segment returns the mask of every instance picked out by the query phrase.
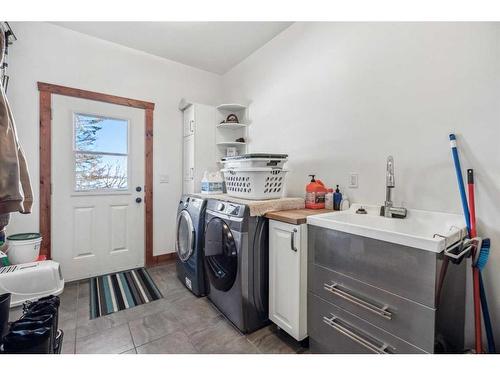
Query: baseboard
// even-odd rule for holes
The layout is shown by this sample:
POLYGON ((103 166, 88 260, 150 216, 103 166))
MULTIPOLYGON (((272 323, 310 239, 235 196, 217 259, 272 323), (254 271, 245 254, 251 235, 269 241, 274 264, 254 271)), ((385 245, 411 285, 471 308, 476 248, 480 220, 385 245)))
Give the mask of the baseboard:
POLYGON ((156 265, 164 263, 168 263, 174 261, 176 258, 176 253, 174 252, 171 253, 158 255, 157 256, 153 256, 153 260, 154 264, 152 265, 156 265))

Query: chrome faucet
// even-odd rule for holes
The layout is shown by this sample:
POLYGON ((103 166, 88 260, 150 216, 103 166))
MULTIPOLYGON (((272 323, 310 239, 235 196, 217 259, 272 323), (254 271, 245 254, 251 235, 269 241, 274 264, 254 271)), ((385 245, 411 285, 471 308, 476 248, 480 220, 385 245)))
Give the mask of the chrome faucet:
POLYGON ((388 156, 387 160, 386 173, 386 197, 385 202, 380 211, 380 215, 391 218, 405 218, 407 214, 406 208, 400 207, 395 207, 391 199, 392 190, 395 186, 394 164, 394 160, 393 156, 388 156))

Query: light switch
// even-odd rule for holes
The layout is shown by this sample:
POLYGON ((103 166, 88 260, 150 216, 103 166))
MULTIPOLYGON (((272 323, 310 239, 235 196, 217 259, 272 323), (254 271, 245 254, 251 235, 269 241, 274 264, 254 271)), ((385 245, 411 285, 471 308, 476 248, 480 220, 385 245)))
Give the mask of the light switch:
POLYGON ((160 175, 160 183, 169 183, 169 176, 167 175, 160 175))
POLYGON ((356 173, 350 173, 349 176, 349 188, 358 188, 358 174, 356 173))

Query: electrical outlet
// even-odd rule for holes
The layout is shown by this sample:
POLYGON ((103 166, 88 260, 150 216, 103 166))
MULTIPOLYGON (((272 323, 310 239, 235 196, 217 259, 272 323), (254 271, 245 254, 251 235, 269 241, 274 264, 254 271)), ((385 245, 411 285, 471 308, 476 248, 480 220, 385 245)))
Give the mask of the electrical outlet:
POLYGON ((349 176, 349 188, 358 188, 358 176, 360 176, 356 173, 350 173, 349 176))

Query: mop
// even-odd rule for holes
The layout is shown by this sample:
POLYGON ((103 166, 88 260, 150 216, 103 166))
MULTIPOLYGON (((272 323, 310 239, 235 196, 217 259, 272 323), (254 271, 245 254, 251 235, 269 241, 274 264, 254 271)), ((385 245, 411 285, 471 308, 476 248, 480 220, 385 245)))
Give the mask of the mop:
MULTIPOLYGON (((475 346, 477 355, 482 353, 481 311, 480 290, 480 275, 479 270, 475 265, 473 260, 472 266, 473 278, 473 290, 474 310, 475 332, 475 346)), ((469 200, 470 226, 469 234, 471 238, 475 238, 477 235, 475 208, 474 183, 473 170, 468 168, 467 173, 469 200)), ((476 253, 481 250, 474 247, 472 251, 472 259, 474 260, 476 253)))
MULTIPOLYGON (((471 220, 463 178, 458 152, 455 134, 450 134, 449 136, 452 153, 458 184, 464 216, 469 234, 469 238, 473 238, 472 233, 471 234, 473 228, 475 232, 475 221, 474 224, 474 228, 471 227, 471 220)), ((473 295, 474 303, 475 325, 475 345, 476 353, 482 353, 481 326, 481 312, 479 290, 479 279, 475 274, 477 273, 475 267, 473 267, 473 295), (477 281, 477 287, 475 286, 477 281)), ((472 188, 472 201, 474 198, 472 188)), ((472 204, 472 208, 475 209, 474 204, 472 204)), ((471 191, 469 187, 469 194, 471 191)))
MULTIPOLYGON (((479 241, 473 249, 472 254, 473 284, 473 288, 475 323, 475 344, 476 353, 483 353, 482 349, 481 326, 481 309, 482 309, 489 353, 496 353, 496 349, 493 336, 493 332, 484 285, 481 274, 488 260, 490 245, 490 238, 480 239, 479 237, 479 241)), ((475 238, 477 233, 475 209, 474 182, 474 174, 472 169, 467 170, 468 183, 469 203, 466 198, 456 141, 454 133, 449 135, 457 177, 465 219, 469 233, 469 238, 475 238)))
POLYGON ((479 254, 478 258, 476 262, 476 266, 479 270, 479 277, 480 291, 481 305, 483 313, 483 316, 488 346, 488 352, 492 354, 496 353, 496 349, 493 335, 493 331, 491 322, 487 300, 481 273, 485 266, 487 262, 489 254, 490 248, 490 240, 487 238, 483 240, 482 245, 479 254))

